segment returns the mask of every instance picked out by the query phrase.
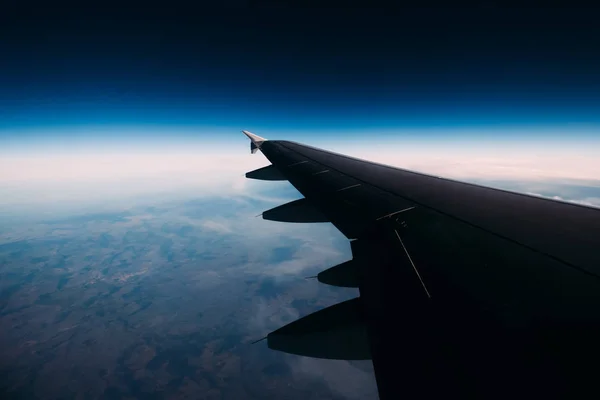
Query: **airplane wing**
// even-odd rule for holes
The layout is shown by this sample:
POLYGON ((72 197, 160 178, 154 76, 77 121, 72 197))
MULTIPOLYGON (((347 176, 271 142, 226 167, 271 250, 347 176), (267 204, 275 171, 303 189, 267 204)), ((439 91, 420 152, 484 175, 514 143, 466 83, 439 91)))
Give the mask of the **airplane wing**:
POLYGON ((330 285, 359 288, 359 297, 310 314, 267 335, 269 348, 303 356, 351 360, 372 359, 380 399, 446 397, 504 398, 509 397, 597 398, 600 390, 597 380, 600 344, 600 209, 500 190, 395 168, 288 141, 268 140, 243 130, 251 140, 251 152, 261 151, 272 165, 245 174, 249 179, 288 180, 305 198, 263 212, 263 219, 286 222, 330 222, 351 241, 352 259, 318 274, 319 281, 330 285))

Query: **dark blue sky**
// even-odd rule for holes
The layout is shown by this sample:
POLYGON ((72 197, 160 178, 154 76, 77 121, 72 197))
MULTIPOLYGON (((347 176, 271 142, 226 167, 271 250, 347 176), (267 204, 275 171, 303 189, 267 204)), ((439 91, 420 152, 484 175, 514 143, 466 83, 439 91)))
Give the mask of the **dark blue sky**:
POLYGON ((66 9, 46 8, 27 10, 10 5, 0 21, 0 55, 0 134, 5 138, 55 128, 78 126, 198 126, 219 128, 267 130, 289 127, 306 130, 385 129, 402 127, 547 126, 577 124, 600 125, 600 34, 594 10, 523 10, 484 6, 473 9, 377 9, 291 8, 278 3, 249 6, 240 1, 218 9, 182 7, 173 3, 169 8, 154 8, 150 5, 113 9, 66 9))

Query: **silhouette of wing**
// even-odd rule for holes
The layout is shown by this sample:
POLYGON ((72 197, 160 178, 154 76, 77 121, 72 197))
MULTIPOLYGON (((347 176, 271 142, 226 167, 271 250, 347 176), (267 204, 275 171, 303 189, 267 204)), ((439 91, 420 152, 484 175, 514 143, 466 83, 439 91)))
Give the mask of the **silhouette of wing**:
POLYGON ((325 284, 359 288, 359 297, 310 314, 267 335, 267 343, 271 349, 312 357, 353 360, 372 358, 380 399, 446 397, 504 398, 509 397, 598 397, 597 377, 600 335, 600 209, 500 190, 395 168, 288 141, 268 140, 243 130, 251 140, 251 152, 261 151, 272 165, 246 174, 249 179, 287 180, 305 197, 264 212, 262 218, 282 222, 330 222, 351 241, 352 259, 320 273, 316 279, 325 284))

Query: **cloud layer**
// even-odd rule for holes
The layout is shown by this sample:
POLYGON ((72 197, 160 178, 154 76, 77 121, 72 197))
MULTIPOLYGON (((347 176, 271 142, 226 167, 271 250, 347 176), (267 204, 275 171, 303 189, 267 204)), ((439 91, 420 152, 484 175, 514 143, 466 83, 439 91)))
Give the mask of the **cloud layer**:
MULTIPOLYGON (((89 147, 66 148, 45 153, 39 149, 30 152, 6 153, 0 157, 0 204, 7 213, 47 207, 71 209, 89 205, 102 206, 117 204, 121 206, 129 203, 190 195, 195 196, 248 194, 253 184, 244 178, 244 173, 269 163, 261 154, 249 155, 247 141, 240 137, 239 142, 219 144, 215 142, 204 144, 197 143, 142 147, 128 146, 103 147, 96 149, 89 147)), ((376 162, 450 178, 481 181, 500 179, 527 181, 576 182, 600 186, 600 146, 587 146, 583 143, 559 145, 558 141, 546 144, 497 141, 445 142, 403 141, 346 142, 342 140, 325 142, 317 139, 313 144, 353 156, 376 162)), ((581 199, 591 204, 595 202, 581 199)))

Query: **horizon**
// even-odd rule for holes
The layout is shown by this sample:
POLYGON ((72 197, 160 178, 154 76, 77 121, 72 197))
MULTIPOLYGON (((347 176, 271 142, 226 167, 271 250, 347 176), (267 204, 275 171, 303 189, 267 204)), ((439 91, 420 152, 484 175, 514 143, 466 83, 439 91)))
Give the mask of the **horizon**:
MULTIPOLYGON (((598 20, 590 10, 561 8, 517 9, 486 3, 471 8, 379 7, 292 5, 286 2, 231 0, 221 4, 87 4, 65 8, 9 2, 0 17, 0 55, 0 327, 0 392, 3 398, 266 398, 358 400, 378 396, 372 361, 317 360, 270 350, 265 343, 249 344, 296 319, 359 295, 358 289, 334 287, 305 279, 356 257, 344 231, 329 223, 287 224, 261 219, 262 212, 303 197, 288 181, 268 182, 244 178, 246 173, 270 164, 260 151, 253 155, 243 129, 270 140, 287 140, 402 169, 588 207, 600 207, 600 61, 598 20)), ((595 212, 578 207, 557 207, 571 212, 550 221, 510 211, 501 214, 472 202, 483 222, 430 218, 440 213, 416 213, 408 239, 391 259, 407 256, 415 271, 423 266, 428 286, 438 265, 444 279, 433 280, 444 293, 496 302, 500 321, 552 302, 558 311, 560 282, 589 294, 573 269, 540 261, 543 254, 572 254, 581 261, 581 247, 595 257, 593 223, 576 225, 595 212), (549 237, 556 246, 545 253, 524 253, 549 237), (519 284, 507 287, 515 275, 519 284)), ((459 193, 418 203, 436 209, 438 202, 469 215, 459 193)), ((527 200, 510 207, 545 205, 549 202, 527 200)), ((348 207, 348 215, 363 212, 348 207)), ((549 210, 539 218, 554 218, 549 210)), ((584 297, 571 296, 574 305, 584 297)))

